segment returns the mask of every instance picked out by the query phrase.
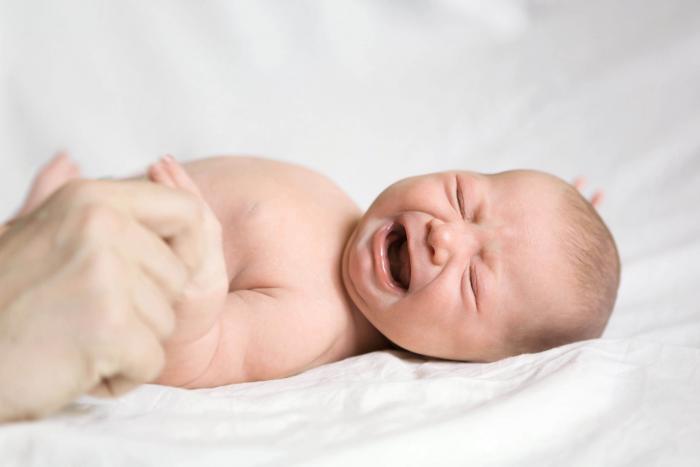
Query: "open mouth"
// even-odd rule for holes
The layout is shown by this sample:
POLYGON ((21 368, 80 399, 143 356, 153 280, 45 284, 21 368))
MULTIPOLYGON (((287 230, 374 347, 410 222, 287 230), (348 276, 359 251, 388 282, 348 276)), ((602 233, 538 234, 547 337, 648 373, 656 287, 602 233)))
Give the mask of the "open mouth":
POLYGON ((411 267, 405 228, 400 224, 397 223, 392 226, 390 231, 386 238, 385 250, 387 254, 390 275, 395 284, 404 290, 408 290, 410 284, 411 274, 411 267))

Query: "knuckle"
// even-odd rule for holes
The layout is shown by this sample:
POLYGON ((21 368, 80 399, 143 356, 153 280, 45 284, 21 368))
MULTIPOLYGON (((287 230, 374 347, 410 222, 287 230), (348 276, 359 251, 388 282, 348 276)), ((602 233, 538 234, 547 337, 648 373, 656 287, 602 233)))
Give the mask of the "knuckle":
POLYGON ((81 210, 78 216, 77 225, 78 234, 81 238, 94 239, 98 239, 108 234, 114 235, 123 229, 123 222, 116 210, 108 206, 96 204, 87 204, 81 210))
POLYGON ((119 272, 120 263, 117 255, 108 248, 87 248, 83 260, 81 275, 85 284, 89 289, 99 293, 101 297, 107 297, 116 286, 115 279, 120 277, 119 272))
POLYGON ((95 307, 91 312, 91 329, 93 337, 97 340, 102 342, 106 342, 114 340, 115 336, 124 330, 128 322, 128 311, 125 307, 115 303, 104 300, 101 302, 97 303, 95 307))

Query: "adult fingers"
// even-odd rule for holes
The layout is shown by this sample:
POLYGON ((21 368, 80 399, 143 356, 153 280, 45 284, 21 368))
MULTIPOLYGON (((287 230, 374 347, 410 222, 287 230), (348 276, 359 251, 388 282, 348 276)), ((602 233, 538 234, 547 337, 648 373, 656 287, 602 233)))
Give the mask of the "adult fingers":
POLYGON ((53 244, 65 252, 79 252, 82 256, 89 252, 95 256, 115 255, 122 259, 121 263, 129 268, 126 272, 121 272, 111 280, 127 280, 135 266, 155 281, 172 300, 177 299, 189 277, 189 270, 164 240, 126 214, 119 212, 111 207, 100 205, 95 203, 62 218, 64 224, 59 228, 53 244))
POLYGON ((178 298, 188 278, 187 269, 165 241, 138 223, 132 222, 126 230, 125 236, 116 240, 122 242, 122 253, 132 259, 150 279, 154 280, 157 285, 163 288, 168 297, 178 298))
POLYGON ((155 379, 163 368, 165 360, 164 350, 161 343, 156 336, 142 321, 138 321, 130 329, 129 335, 124 337, 118 375, 116 375, 139 384, 149 382, 155 379))
POLYGON ((183 262, 191 269, 196 269, 203 260, 206 243, 203 221, 205 215, 203 202, 185 191, 169 189, 151 182, 138 180, 117 182, 108 180, 90 181, 82 180, 70 183, 59 192, 53 204, 69 209, 76 209, 80 206, 89 205, 105 206, 126 213, 159 236, 171 241, 173 249, 183 262))
POLYGON ((115 337, 103 353, 95 356, 97 360, 103 359, 109 362, 107 366, 114 367, 115 371, 100 375, 101 379, 97 385, 90 390, 90 395, 110 397, 119 395, 137 386, 154 380, 162 370, 165 360, 164 349, 155 334, 140 320, 132 317, 127 327, 115 337))
POLYGON ((71 182, 62 189, 59 198, 56 202, 67 207, 80 206, 87 204, 94 204, 106 206, 131 214, 138 221, 161 236, 168 237, 178 234, 185 229, 193 228, 202 217, 200 202, 193 196, 183 191, 169 189, 148 181, 140 180, 117 181, 109 180, 80 180, 71 182))
POLYGON ((169 299, 164 295, 159 287, 149 278, 142 273, 137 272, 131 276, 130 292, 133 309, 138 316, 156 336, 161 341, 166 339, 173 331, 175 324, 175 317, 173 308, 169 299))
POLYGON ((95 397, 107 398, 116 397, 138 387, 142 383, 137 383, 120 376, 116 376, 102 379, 99 384, 88 391, 88 394, 95 397))
MULTIPOLYGON (((172 184, 191 193, 201 200, 203 204, 204 217, 202 226, 206 237, 205 254, 205 262, 199 272, 203 280, 209 280, 213 277, 225 276, 226 272, 225 268, 225 264, 221 255, 222 241, 221 234, 221 226, 214 213, 206 203, 198 187, 183 167, 170 155, 165 155, 158 163, 154 165, 159 173, 172 184)), ((195 278, 196 281, 201 278, 195 278)))

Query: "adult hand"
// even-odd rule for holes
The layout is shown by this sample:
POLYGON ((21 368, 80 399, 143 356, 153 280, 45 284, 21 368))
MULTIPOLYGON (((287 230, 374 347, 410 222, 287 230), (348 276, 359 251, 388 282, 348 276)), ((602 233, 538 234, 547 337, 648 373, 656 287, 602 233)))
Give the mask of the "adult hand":
POLYGON ((173 331, 173 306, 190 272, 198 268, 207 242, 201 228, 202 204, 191 195, 147 182, 73 181, 61 188, 30 214, 15 220, 0 237, 0 421, 41 416, 61 407, 86 391, 98 394, 116 395, 155 378, 163 366, 162 341, 173 331))

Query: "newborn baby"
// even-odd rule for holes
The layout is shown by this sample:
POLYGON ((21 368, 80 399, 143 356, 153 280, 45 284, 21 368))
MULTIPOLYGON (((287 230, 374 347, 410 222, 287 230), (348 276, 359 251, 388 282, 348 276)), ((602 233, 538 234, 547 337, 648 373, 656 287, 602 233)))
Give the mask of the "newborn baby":
MULTIPOLYGON (((196 194, 211 208, 203 222, 209 234, 208 262, 188 285, 178 306, 176 332, 165 344, 167 365, 156 382, 192 388, 285 377, 325 363, 368 352, 397 347, 427 356, 455 360, 488 362, 526 352, 535 352, 574 341, 601 336, 613 307, 619 282, 620 263, 613 237, 593 207, 569 184, 551 175, 526 169, 493 174, 453 171, 402 179, 382 192, 364 214, 343 191, 326 177, 299 166, 257 158, 223 157, 195 161, 183 167, 167 156, 149 168, 148 177, 154 182, 196 194)), ((63 156, 50 163, 37 177, 27 207, 78 174, 75 165, 63 156)))

